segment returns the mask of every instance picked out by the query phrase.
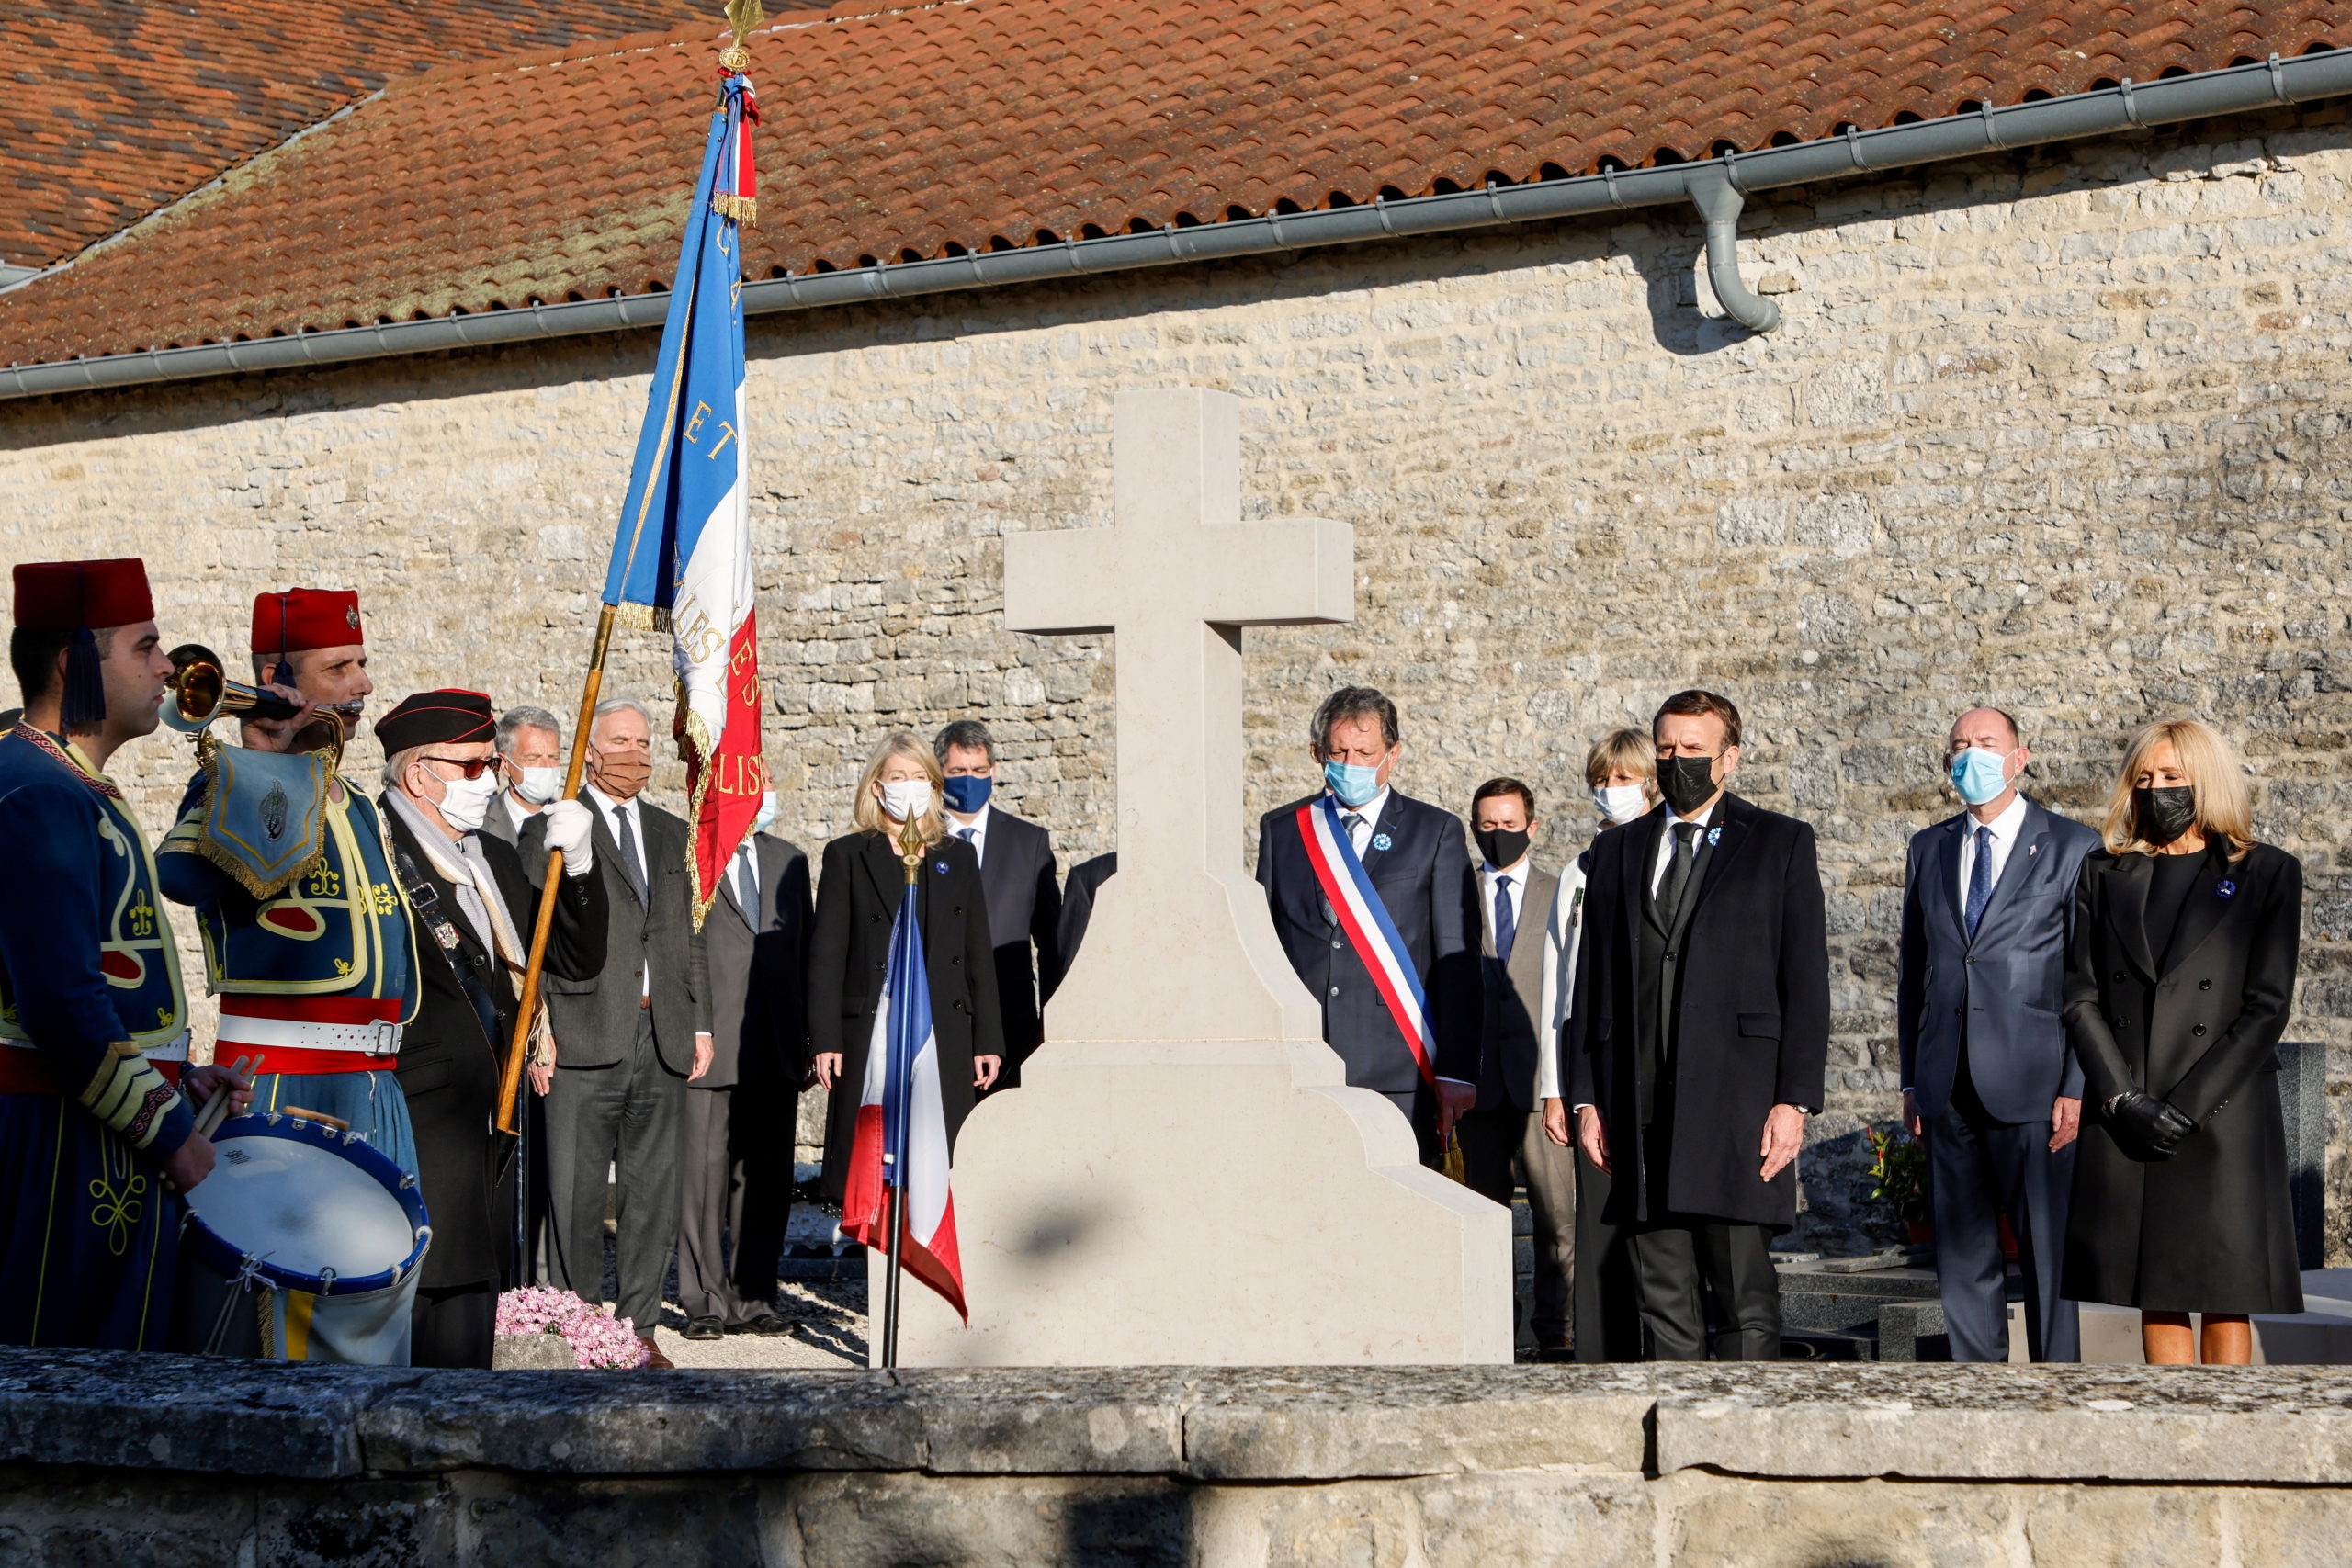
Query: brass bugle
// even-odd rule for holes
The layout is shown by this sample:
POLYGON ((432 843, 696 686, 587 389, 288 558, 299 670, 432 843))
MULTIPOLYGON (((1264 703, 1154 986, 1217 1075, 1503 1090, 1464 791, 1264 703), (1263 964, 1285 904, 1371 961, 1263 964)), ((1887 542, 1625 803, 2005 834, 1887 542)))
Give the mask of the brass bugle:
MULTIPOLYGON (((164 722, 179 733, 197 734, 225 715, 238 721, 287 719, 300 709, 268 690, 229 678, 220 656, 202 645, 190 643, 174 649, 168 656, 174 668, 165 683, 170 694, 161 713, 164 722)), ((294 751, 323 750, 339 759, 343 748, 345 716, 356 721, 362 705, 356 702, 315 706, 312 716, 288 749, 294 751)))
POLYGON ((238 718, 281 719, 291 717, 299 709, 274 694, 228 677, 220 656, 202 645, 190 643, 175 648, 168 656, 174 668, 165 683, 171 694, 162 713, 164 723, 183 733, 197 733, 225 714, 238 718))

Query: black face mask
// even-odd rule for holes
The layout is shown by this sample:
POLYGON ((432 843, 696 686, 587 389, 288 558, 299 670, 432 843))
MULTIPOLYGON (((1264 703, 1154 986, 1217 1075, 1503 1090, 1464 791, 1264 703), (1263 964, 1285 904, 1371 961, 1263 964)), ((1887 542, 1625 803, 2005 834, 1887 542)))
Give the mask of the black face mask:
POLYGON ((1716 757, 1677 756, 1657 760, 1657 784, 1663 797, 1678 817, 1687 818, 1716 795, 1719 786, 1712 773, 1716 757))
POLYGON ((1474 838, 1487 864, 1498 870, 1517 864, 1527 852, 1531 843, 1531 836, 1527 831, 1483 828, 1474 832, 1474 838))
POLYGON ((2193 789, 2188 786, 2135 787, 2132 794, 2136 834, 2142 840, 2154 847, 2163 847, 2180 838, 2196 824, 2196 808, 2193 789))

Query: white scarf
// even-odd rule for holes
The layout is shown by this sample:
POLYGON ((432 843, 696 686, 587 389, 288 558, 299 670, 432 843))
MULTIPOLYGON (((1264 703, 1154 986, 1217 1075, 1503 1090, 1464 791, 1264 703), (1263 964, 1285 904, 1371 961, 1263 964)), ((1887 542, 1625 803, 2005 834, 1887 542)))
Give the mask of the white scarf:
MULTIPOLYGON (((516 998, 520 999, 528 954, 512 922, 505 897, 473 832, 452 844, 444 827, 429 819, 404 791, 388 790, 381 798, 403 819, 434 872, 457 891, 462 913, 504 969, 516 998)), ((537 999, 529 1056, 536 1063, 553 1059, 543 991, 537 999)))

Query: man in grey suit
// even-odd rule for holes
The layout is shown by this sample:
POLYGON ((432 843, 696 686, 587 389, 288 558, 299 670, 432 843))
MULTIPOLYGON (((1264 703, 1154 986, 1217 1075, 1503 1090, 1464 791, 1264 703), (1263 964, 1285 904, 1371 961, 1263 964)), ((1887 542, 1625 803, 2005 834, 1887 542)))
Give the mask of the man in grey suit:
POLYGON ((1516 1164, 1527 1188, 1534 1226, 1533 1334, 1537 1350, 1547 1359, 1565 1359, 1569 1350, 1569 1303, 1575 1249, 1575 1152, 1547 1137, 1542 1128, 1539 1080, 1543 1054, 1557 1042, 1542 1025, 1547 923, 1558 886, 1557 874, 1534 865, 1531 852, 1538 824, 1532 787, 1516 778, 1496 778, 1477 787, 1471 807, 1472 835, 1481 853, 1465 884, 1465 925, 1481 929, 1482 1017, 1475 1107, 1455 1122, 1467 1186, 1508 1208, 1513 1200, 1516 1164))
POLYGON ((2001 1220, 2007 1216, 2018 1243, 2030 1355, 2035 1360, 2079 1359, 2077 1308, 2058 1294, 2083 1081, 2060 1018, 2079 871, 2099 835, 2025 798, 2017 784, 2030 759, 2013 717, 1994 707, 1964 713, 1950 731, 1945 769, 1969 809, 1915 835, 1908 850, 1899 953, 1898 1025, 1905 1124, 1926 1146, 1940 1291, 1954 1361, 1999 1361, 2009 1356, 2001 1220))
MULTIPOLYGON (((688 825, 639 798, 651 773, 650 713, 631 699, 599 704, 589 733, 589 781, 579 797, 594 811, 595 874, 605 878, 609 912, 606 966, 594 981, 545 981, 558 1057, 548 1108, 549 1160, 570 1172, 569 1200, 554 1216, 551 1274, 556 1283, 591 1301, 600 1299, 607 1167, 616 1168, 616 1314, 631 1320, 658 1368, 673 1365, 653 1340, 678 1228, 680 1142, 688 1081, 707 1072, 714 1053, 705 937, 695 928, 686 867, 688 825)), ((535 817, 524 830, 524 858, 535 880, 546 874, 544 818, 535 817)))
POLYGON ((1005 1050, 1001 1073, 993 1092, 1019 1086, 1021 1065, 1042 1041, 1042 999, 1057 988, 1063 966, 1058 948, 1062 894, 1049 831, 991 803, 996 766, 991 734, 979 720, 958 720, 941 728, 934 746, 944 773, 944 805, 950 834, 972 844, 979 862, 994 952, 998 996, 1005 1050))
POLYGON ((560 722, 545 708, 525 705, 509 710, 498 721, 493 739, 503 789, 486 814, 481 830, 519 848, 522 828, 560 792, 563 775, 560 722))
POLYGON ((764 831, 777 814, 776 795, 768 791, 752 829, 731 860, 705 926, 714 1051, 709 1069, 687 1086, 683 1139, 678 1271, 686 1339, 718 1339, 729 1330, 780 1334, 789 1325, 772 1305, 791 1201, 797 1090, 807 1064, 806 980, 811 897, 809 864, 799 847, 764 831))

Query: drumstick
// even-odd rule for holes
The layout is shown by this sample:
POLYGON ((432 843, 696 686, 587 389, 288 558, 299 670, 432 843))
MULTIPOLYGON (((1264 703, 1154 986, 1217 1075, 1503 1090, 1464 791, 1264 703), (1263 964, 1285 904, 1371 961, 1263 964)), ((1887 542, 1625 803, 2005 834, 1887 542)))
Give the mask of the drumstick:
MULTIPOLYGON (((197 1116, 196 1131, 209 1138, 230 1113, 232 1089, 243 1086, 240 1083, 218 1090, 197 1116)), ((238 1057, 228 1070, 233 1079, 242 1079, 252 1059, 250 1055, 238 1057)))
POLYGON ((305 1119, 331 1126, 338 1131, 349 1131, 351 1124, 348 1120, 322 1112, 289 1105, 285 1108, 284 1114, 289 1117, 305 1119))

